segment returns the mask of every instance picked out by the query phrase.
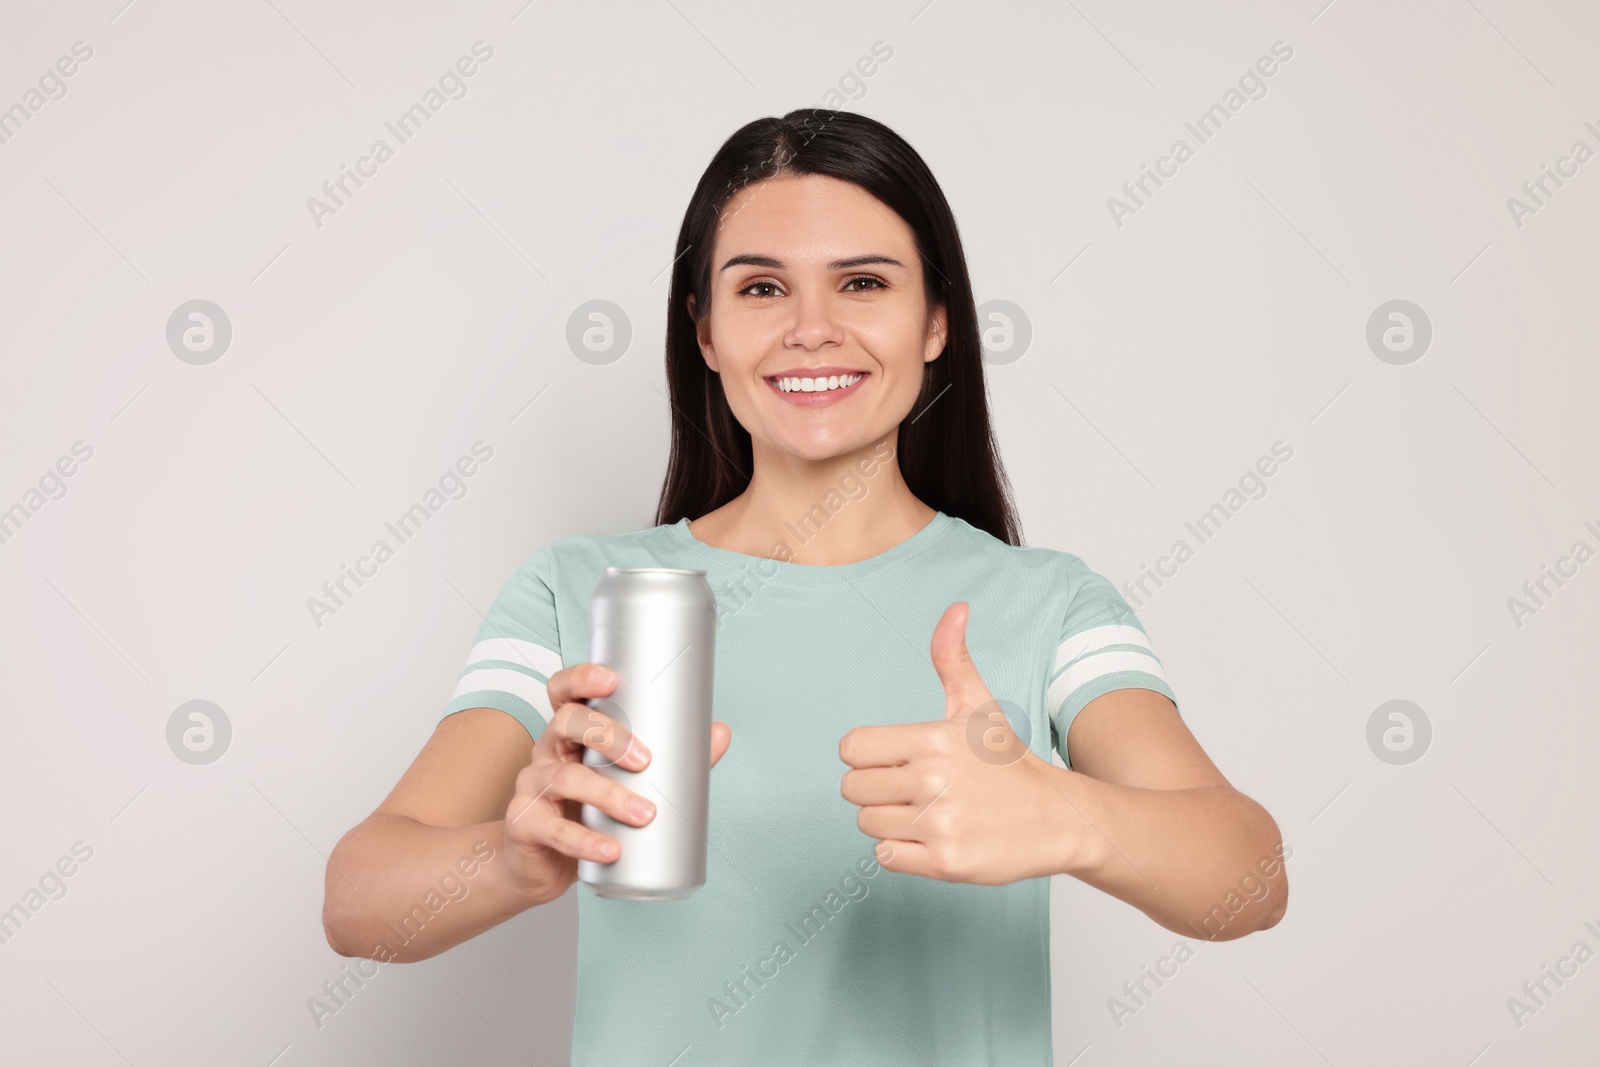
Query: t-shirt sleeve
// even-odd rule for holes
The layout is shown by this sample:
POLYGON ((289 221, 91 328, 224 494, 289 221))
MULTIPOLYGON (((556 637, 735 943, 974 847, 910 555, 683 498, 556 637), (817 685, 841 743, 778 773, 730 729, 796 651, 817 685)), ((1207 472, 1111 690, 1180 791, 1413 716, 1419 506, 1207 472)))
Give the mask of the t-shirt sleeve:
POLYGON ((1118 688, 1142 688, 1156 691, 1177 702, 1144 628, 1113 584, 1073 556, 1069 574, 1073 586, 1050 673, 1047 695, 1053 746, 1068 767, 1067 736, 1072 720, 1092 699, 1118 688))
POLYGON ((487 707, 506 711, 523 724, 535 742, 553 715, 546 687, 551 675, 562 668, 551 557, 542 547, 513 574, 491 605, 481 625, 443 717, 468 708, 487 707))

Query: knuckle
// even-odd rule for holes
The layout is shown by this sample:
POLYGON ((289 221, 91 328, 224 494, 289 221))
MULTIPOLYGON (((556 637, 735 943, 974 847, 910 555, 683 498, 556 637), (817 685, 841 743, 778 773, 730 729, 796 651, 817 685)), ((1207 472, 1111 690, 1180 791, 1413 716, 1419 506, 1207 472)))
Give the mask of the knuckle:
POLYGON ((548 808, 538 802, 519 796, 513 800, 508 808, 505 823, 505 833, 511 840, 525 844, 536 844, 545 836, 549 812, 548 808))
POLYGON ((536 769, 528 773, 525 779, 519 776, 514 792, 515 810, 520 811, 524 809, 527 804, 544 795, 546 786, 542 770, 536 769))
POLYGON ((550 769, 547 765, 528 769, 526 779, 519 778, 516 790, 516 796, 524 801, 530 800, 545 793, 549 786, 550 769))
POLYGON ((535 819, 531 811, 523 812, 527 801, 520 795, 513 798, 506 811, 504 822, 504 833, 508 840, 523 843, 529 843, 533 840, 535 819))
POLYGON ((558 766, 551 778, 551 787, 564 795, 568 794, 582 782, 586 775, 587 768, 579 762, 573 761, 567 761, 558 766))
POLYGON ((550 695, 552 704, 556 708, 551 724, 556 735, 565 736, 576 710, 586 706, 562 699, 560 693, 552 691, 550 695))
POLYGON ((957 861, 953 851, 948 844, 938 842, 929 845, 929 861, 931 870, 935 877, 944 880, 950 880, 958 876, 957 861))
POLYGON ((616 722, 607 715, 587 705, 581 705, 584 709, 584 713, 580 721, 582 729, 581 742, 585 747, 596 749, 604 749, 611 745, 617 734, 616 722))

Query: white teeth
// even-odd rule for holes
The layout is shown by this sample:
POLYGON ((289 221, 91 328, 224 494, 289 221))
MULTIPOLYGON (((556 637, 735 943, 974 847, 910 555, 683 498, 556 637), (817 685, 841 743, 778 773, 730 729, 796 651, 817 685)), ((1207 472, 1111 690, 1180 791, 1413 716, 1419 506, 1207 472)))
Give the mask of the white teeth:
POLYGON ((810 392, 827 391, 853 385, 864 376, 855 373, 854 375, 837 375, 824 378, 790 377, 776 379, 779 388, 785 392, 810 392))

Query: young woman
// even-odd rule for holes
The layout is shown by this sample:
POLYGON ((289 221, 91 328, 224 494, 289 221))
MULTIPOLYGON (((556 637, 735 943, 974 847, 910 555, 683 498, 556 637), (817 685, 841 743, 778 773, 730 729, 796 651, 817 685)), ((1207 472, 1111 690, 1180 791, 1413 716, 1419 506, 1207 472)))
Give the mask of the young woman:
POLYGON ((675 816, 581 762, 586 740, 626 769, 645 766, 651 744, 581 702, 611 693, 615 679, 587 658, 588 601, 605 565, 704 569, 718 600, 708 879, 687 901, 640 903, 578 891, 580 934, 573 1064, 1041 1064, 1051 1062, 1048 876, 1069 874, 1121 899, 1185 938, 1231 939, 1276 924, 1287 904, 1281 838, 1269 813, 1230 786, 1187 730, 1144 627, 1107 580, 1068 553, 1023 545, 991 434, 974 302, 954 217, 923 159, 888 127, 855 114, 809 109, 749 123, 724 143, 697 186, 678 237, 665 346, 673 441, 655 526, 615 536, 567 536, 535 551, 492 604, 442 722, 388 798, 334 849, 326 883, 325 932, 340 954, 406 961, 430 957, 572 887, 579 858, 614 861, 620 844, 577 821, 585 802, 632 826, 675 816), (420 909, 444 877, 471 891, 420 909))

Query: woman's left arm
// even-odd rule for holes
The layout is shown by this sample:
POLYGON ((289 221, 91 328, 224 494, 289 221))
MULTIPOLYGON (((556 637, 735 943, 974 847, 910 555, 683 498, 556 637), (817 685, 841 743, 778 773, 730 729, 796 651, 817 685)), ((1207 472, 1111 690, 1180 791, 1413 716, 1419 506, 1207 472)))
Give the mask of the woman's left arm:
POLYGON ((945 689, 946 708, 943 720, 855 727, 841 739, 841 796, 860 807, 856 823, 863 833, 880 840, 877 861, 884 869, 946 881, 991 885, 1057 874, 1069 874, 1138 908, 1168 930, 1209 940, 1230 940, 1277 924, 1287 906, 1286 848, 1275 822, 1262 806, 1234 789, 1205 754, 1166 695, 1141 687, 1112 690, 1091 700, 1071 719, 1066 740, 1072 770, 1039 757, 1018 737, 983 681, 964 642, 967 607, 957 603, 942 615, 930 644, 931 659, 945 689))
POLYGON ((1040 844, 1057 847, 1048 869, 1073 876, 1140 909, 1165 928, 1209 940, 1228 940, 1274 926, 1286 912, 1288 887, 1284 861, 1290 856, 1275 821, 1261 805, 1233 788, 1204 753, 1167 697, 1150 689, 1116 689, 1092 700, 1072 720, 1067 739, 1073 770, 1045 764, 1041 771, 1061 802, 1048 806, 1040 844))

